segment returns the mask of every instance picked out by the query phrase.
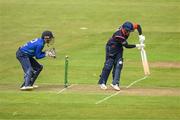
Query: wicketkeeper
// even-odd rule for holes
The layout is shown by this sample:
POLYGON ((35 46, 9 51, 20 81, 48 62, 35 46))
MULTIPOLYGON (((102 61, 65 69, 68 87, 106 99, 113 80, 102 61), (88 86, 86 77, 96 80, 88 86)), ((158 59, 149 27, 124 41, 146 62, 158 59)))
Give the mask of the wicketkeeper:
POLYGON ((144 44, 135 44, 137 45, 132 44, 128 44, 127 40, 131 32, 133 32, 136 28, 139 34, 139 38, 142 42, 143 41, 145 40, 145 36, 142 35, 142 30, 140 25, 138 24, 134 24, 130 22, 127 21, 121 26, 120 27, 112 36, 108 41, 106 45, 106 57, 103 69, 102 70, 102 74, 101 72, 100 78, 98 83, 101 89, 107 89, 107 87, 106 85, 108 77, 113 67, 112 76, 113 74, 113 80, 111 85, 113 89, 118 90, 120 90, 119 86, 120 82, 120 79, 121 71, 123 67, 123 48, 134 48, 136 47, 140 49, 142 47, 144 47, 144 44))
POLYGON ((23 90, 27 90, 39 87, 35 85, 34 84, 34 83, 38 76, 42 70, 43 69, 43 65, 39 64, 36 60, 37 59, 41 59, 47 56, 55 58, 55 53, 54 49, 46 50, 48 51, 42 51, 44 47, 45 44, 49 45, 54 43, 54 37, 52 32, 50 31, 44 31, 42 34, 41 38, 37 38, 33 40, 28 42, 24 45, 20 47, 19 48, 16 53, 16 56, 19 61, 20 62, 24 72, 24 81, 20 89, 23 90), (35 57, 36 59, 33 58, 35 57))

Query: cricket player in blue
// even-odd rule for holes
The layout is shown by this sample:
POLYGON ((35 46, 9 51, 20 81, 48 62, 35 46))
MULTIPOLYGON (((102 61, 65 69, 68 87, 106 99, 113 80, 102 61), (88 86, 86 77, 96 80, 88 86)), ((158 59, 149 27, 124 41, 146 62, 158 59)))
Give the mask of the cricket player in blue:
POLYGON ((121 26, 120 27, 112 36, 108 41, 106 45, 106 58, 103 69, 102 70, 102 74, 101 72, 100 78, 98 83, 101 89, 107 89, 107 87, 106 85, 108 77, 113 67, 113 73, 112 71, 113 76, 113 80, 111 86, 114 89, 119 91, 120 90, 119 86, 120 80, 121 71, 123 67, 123 47, 128 48, 134 48, 136 47, 140 49, 142 47, 144 47, 144 44, 139 44, 133 45, 135 44, 129 44, 127 41, 128 38, 131 32, 133 32, 136 28, 139 34, 139 39, 141 40, 145 40, 145 36, 142 35, 142 30, 140 25, 138 24, 134 24, 128 21, 121 26))
POLYGON ((44 47, 45 44, 48 44, 46 45, 53 43, 54 39, 53 33, 50 31, 44 31, 42 34, 41 38, 37 38, 33 40, 28 42, 24 45, 19 48, 16 53, 16 56, 19 61, 20 62, 24 72, 24 82, 21 87, 21 90, 28 90, 39 87, 37 86, 35 86, 34 83, 41 71, 42 71, 43 67, 42 65, 37 62, 34 58, 35 57, 37 59, 41 59, 47 56, 50 57, 55 57, 55 53, 54 53, 50 51, 42 51, 44 47))

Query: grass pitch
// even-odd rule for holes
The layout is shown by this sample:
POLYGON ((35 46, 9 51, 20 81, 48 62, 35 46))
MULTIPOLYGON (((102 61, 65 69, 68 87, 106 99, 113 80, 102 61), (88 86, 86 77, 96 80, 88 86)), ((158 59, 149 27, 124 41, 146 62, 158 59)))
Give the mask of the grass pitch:
MULTIPOLYGON (((94 93, 88 92, 75 92, 73 87, 59 94, 56 93, 62 89, 64 75, 64 59, 65 55, 69 55, 70 62, 69 65, 69 80, 71 84, 89 85, 96 86, 102 68, 104 63, 104 46, 113 33, 121 24, 127 20, 139 23, 142 25, 144 35, 146 36, 146 48, 151 70, 151 76, 144 80, 134 85, 133 87, 146 89, 151 88, 175 89, 178 91, 180 88, 180 69, 179 64, 180 58, 179 54, 180 44, 179 40, 180 36, 180 19, 179 15, 180 11, 180 4, 179 0, 138 0, 140 1, 132 0, 127 1, 125 0, 52 0, 28 0, 0 0, 0 44, 1 48, 0 65, 0 119, 58 119, 67 120, 71 119, 76 120, 98 120, 102 119, 107 120, 160 120, 180 120, 180 96, 168 94, 160 95, 153 94, 149 95, 143 94, 119 94, 105 101, 101 104, 95 105, 96 102, 110 95, 115 92, 103 92, 98 90, 94 93), (18 88, 22 82, 23 76, 22 71, 18 62, 15 57, 15 53, 18 47, 22 45, 28 41, 40 36, 41 32, 47 29, 52 30, 56 35, 55 45, 57 52, 57 59, 55 60, 46 58, 38 61, 44 65, 44 69, 38 79, 36 83, 43 87, 36 90, 25 92, 21 92, 18 88), (166 63, 163 65, 157 66, 158 63, 166 63), (48 88, 53 85, 60 87, 48 88), (170 66, 166 64, 174 64, 170 66)), ((140 52, 136 49, 124 49, 124 67, 121 79, 121 84, 123 87, 128 85, 139 78, 143 77, 143 71, 140 56, 140 52)), ((129 37, 129 43, 138 43, 137 31, 129 37)), ((111 82, 111 76, 108 81, 111 82)))

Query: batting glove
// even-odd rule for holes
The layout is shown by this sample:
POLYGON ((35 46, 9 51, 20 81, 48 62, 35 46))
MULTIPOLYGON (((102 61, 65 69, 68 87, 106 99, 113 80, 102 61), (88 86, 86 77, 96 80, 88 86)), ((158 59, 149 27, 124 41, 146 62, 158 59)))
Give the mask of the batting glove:
POLYGON ((140 43, 143 43, 145 39, 145 36, 143 35, 139 35, 139 39, 140 43))
POLYGON ((136 48, 141 49, 145 47, 145 45, 143 44, 136 44, 136 48))

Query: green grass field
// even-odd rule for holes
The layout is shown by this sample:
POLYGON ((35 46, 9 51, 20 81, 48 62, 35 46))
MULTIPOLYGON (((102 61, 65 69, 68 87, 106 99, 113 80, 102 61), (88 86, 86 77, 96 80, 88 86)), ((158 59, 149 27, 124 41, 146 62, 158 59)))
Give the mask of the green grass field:
MULTIPOLYGON (((180 90, 180 44, 179 40, 180 36, 180 0, 100 0, 0 0, 0 79, 0 119, 34 119, 83 120, 175 120, 180 120, 180 96, 178 93, 180 90), (151 75, 147 79, 133 85, 132 88, 142 88, 141 94, 136 93, 130 94, 126 94, 130 90, 125 87, 138 79, 143 77, 143 69, 141 63, 140 52, 136 49, 124 49, 124 66, 121 78, 122 94, 121 92, 117 95, 99 104, 94 104, 98 101, 115 93, 116 92, 111 90, 105 91, 98 90, 97 84, 104 62, 105 46, 106 42, 116 29, 127 20, 141 24, 143 29, 143 33, 146 37, 146 49, 151 70, 151 75), (38 61, 45 66, 36 83, 41 87, 32 91, 23 92, 18 89, 23 80, 23 73, 19 63, 16 58, 15 54, 18 47, 22 45, 28 41, 40 36, 42 31, 47 30, 52 30, 55 34, 55 45, 57 52, 57 60, 46 58, 38 61), (59 94, 57 93, 63 89, 64 75, 64 59, 65 55, 69 56, 69 83, 75 85, 59 94), (156 89, 159 88, 161 93, 147 91, 147 89, 156 89), (142 93, 143 89, 151 94, 142 93), (171 91, 172 90, 178 92, 176 94, 171 91), (80 28, 89 28, 85 30, 80 28)), ((129 43, 138 43, 138 32, 133 32, 129 39, 129 43)), ((111 76, 109 77, 108 85, 111 81, 111 76)))

